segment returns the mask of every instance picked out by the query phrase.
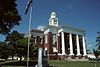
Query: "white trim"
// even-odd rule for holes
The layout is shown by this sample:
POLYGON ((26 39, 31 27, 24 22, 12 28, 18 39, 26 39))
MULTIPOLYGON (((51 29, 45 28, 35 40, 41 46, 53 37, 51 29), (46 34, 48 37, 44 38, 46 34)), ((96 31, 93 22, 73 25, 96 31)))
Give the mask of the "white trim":
POLYGON ((49 31, 50 33, 50 29, 46 29, 48 30, 44 31, 44 34, 48 34, 49 31))

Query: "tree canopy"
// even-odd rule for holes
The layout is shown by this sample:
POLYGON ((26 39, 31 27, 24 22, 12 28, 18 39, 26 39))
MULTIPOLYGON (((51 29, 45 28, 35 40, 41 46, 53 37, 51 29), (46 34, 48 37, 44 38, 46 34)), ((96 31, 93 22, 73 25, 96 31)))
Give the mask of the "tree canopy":
POLYGON ((98 50, 100 50, 100 32, 96 32, 98 33, 98 36, 96 38, 96 42, 97 44, 96 45, 98 50))
MULTIPOLYGON (((12 61, 15 55, 16 56, 20 58, 20 62, 21 60, 21 59, 23 56, 26 60, 27 56, 27 51, 28 47, 27 49, 28 44, 27 46, 28 42, 27 44, 28 40, 28 39, 26 35, 24 34, 22 34, 16 31, 11 32, 9 35, 6 36, 6 37, 4 41, 5 42, 0 42, 0 52, 1 50, 0 54, 0 58, 4 58, 6 61, 8 57, 12 57, 12 61)), ((29 46, 30 44, 29 51, 29 55, 30 59, 37 59, 38 55, 38 45, 37 44, 33 42, 33 38, 30 39, 30 43, 29 46), (35 56, 37 57, 32 57, 35 56)))
POLYGON ((16 42, 20 39, 25 37, 22 37, 25 35, 23 34, 18 33, 20 32, 14 31, 9 35, 7 36, 6 37, 5 41, 10 42, 16 42))
POLYGON ((12 31, 14 32, 11 32, 11 34, 6 36, 5 42, 9 42, 8 43, 10 47, 10 54, 12 57, 13 60, 14 55, 18 55, 16 56, 20 57, 20 62, 23 55, 25 58, 27 55, 27 38, 24 37, 24 34, 22 34, 16 31, 12 31))
POLYGON ((97 59, 100 54, 100 32, 97 32, 98 36, 96 38, 96 48, 94 49, 93 50, 94 53, 95 55, 97 59))
POLYGON ((16 6, 17 6, 16 1, 17 0, 0 0, 0 34, 6 35, 10 33, 10 31, 15 25, 19 25, 21 23, 19 22, 21 19, 21 17, 18 13, 16 6))

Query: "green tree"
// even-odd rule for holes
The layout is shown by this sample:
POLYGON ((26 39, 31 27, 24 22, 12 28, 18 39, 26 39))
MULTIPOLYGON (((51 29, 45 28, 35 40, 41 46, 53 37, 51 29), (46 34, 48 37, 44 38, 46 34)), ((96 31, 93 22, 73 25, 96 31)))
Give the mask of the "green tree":
POLYGON ((17 46, 17 52, 16 52, 18 57, 20 57, 20 63, 23 55, 24 58, 28 57, 27 56, 27 45, 28 39, 23 37, 23 38, 20 39, 16 42, 18 43, 17 46))
POLYGON ((24 35, 19 33, 20 32, 15 31, 14 30, 11 34, 6 36, 5 42, 9 42, 10 49, 11 53, 10 53, 12 57, 13 60, 14 55, 15 55, 17 50, 18 40, 22 39, 24 35))
POLYGON ((96 38, 96 45, 98 50, 100 50, 100 32, 96 32, 98 33, 98 36, 96 38))
POLYGON ((100 51, 96 49, 93 49, 93 51, 95 55, 96 59, 97 59, 100 54, 100 51))
POLYGON ((29 50, 30 48, 29 52, 30 50, 29 55, 32 60, 36 60, 38 56, 38 46, 35 44, 30 44, 30 46, 29 50))
POLYGON ((11 29, 15 26, 20 24, 20 22, 19 22, 21 19, 20 14, 19 16, 18 12, 16 8, 17 4, 16 5, 16 0, 0 0, 0 34, 4 34, 5 35, 9 34, 11 29))
POLYGON ((100 54, 100 32, 97 32, 98 36, 96 38, 96 47, 94 51, 94 53, 97 59, 100 54))
POLYGON ((19 32, 15 31, 14 31, 9 35, 7 35, 5 41, 11 43, 16 43, 19 39, 23 38, 24 34, 20 34, 19 32))
POLYGON ((0 42, 0 58, 3 59, 7 60, 8 56, 9 58, 10 52, 9 48, 7 44, 7 43, 4 42, 0 42))
MULTIPOLYGON (((5 42, 9 42, 8 43, 10 47, 10 52, 12 53, 10 53, 12 57, 13 58, 15 54, 19 57, 20 57, 20 62, 23 55, 24 58, 28 57, 27 56, 27 50, 28 44, 27 46, 28 42, 27 44, 28 40, 28 38, 23 36, 25 36, 25 35, 20 33, 16 31, 13 31, 11 34, 6 37, 5 42)), ((30 44, 30 48, 29 49, 30 53, 28 54, 30 54, 30 58, 33 58, 33 56, 37 56, 38 49, 37 45, 33 43, 33 39, 31 37, 30 44)))
POLYGON ((94 54, 96 58, 95 67, 96 67, 96 63, 99 55, 100 55, 100 32, 96 32, 98 33, 98 36, 96 38, 96 45, 95 49, 93 49, 94 54))
POLYGON ((96 38, 96 46, 95 50, 93 50, 94 53, 95 55, 97 59, 100 54, 100 32, 97 32, 98 36, 96 38))

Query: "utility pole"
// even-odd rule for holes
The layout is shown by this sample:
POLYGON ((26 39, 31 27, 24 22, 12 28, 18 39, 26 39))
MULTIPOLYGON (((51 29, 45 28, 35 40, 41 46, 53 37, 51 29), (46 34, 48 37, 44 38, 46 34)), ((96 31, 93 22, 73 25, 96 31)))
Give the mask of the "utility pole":
POLYGON ((27 67, 29 67, 29 50, 30 44, 31 32, 30 34, 31 29, 32 17, 32 0, 28 0, 28 3, 26 7, 25 14, 26 16, 30 7, 30 14, 29 19, 29 23, 28 36, 28 43, 27 56, 27 67))

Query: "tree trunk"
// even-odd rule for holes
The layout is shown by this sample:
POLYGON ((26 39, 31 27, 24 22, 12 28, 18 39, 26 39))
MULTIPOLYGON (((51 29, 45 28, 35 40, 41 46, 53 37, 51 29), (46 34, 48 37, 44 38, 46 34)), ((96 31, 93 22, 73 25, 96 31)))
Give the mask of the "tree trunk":
POLYGON ((21 47, 20 49, 20 64, 21 62, 22 57, 21 52, 21 47))
POLYGON ((12 60, 14 60, 14 55, 12 53, 12 60))
POLYGON ((20 63, 22 58, 20 55, 20 63))

